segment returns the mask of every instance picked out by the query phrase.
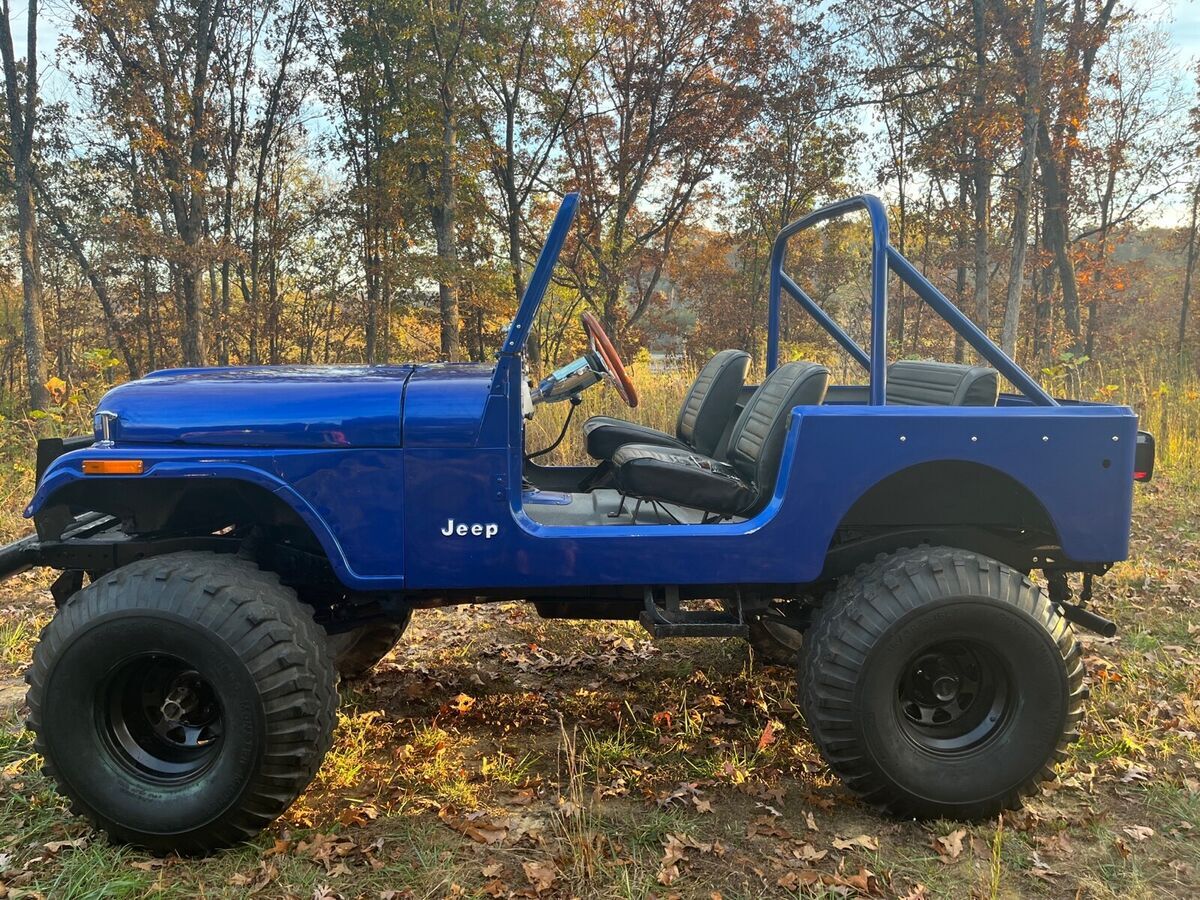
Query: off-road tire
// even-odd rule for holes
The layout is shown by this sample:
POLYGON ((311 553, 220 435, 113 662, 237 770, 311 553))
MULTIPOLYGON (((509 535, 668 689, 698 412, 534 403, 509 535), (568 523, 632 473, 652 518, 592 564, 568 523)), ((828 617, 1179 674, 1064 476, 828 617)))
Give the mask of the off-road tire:
POLYGON ((814 742, 848 789, 882 811, 904 817, 982 820, 1017 806, 1049 779, 1078 733, 1086 692, 1081 651, 1071 629, 1043 592, 1021 573, 985 556, 947 547, 924 547, 883 557, 847 578, 823 603, 805 637, 800 669, 801 704, 814 742), (935 696, 929 695, 929 669, 937 675, 935 696), (971 671, 975 673, 973 698, 956 690, 972 684, 971 671), (990 691, 981 673, 994 673, 990 691), (945 648, 952 666, 944 666, 941 648, 945 648), (951 693, 950 706, 937 706, 951 693))
POLYGON ((313 778, 332 740, 338 701, 335 670, 326 650, 324 633, 292 590, 281 585, 276 575, 234 556, 187 552, 141 560, 109 573, 70 597, 43 631, 27 675, 28 724, 49 775, 77 814, 87 817, 114 840, 164 852, 203 853, 250 839, 287 809, 313 778), (163 673, 177 673, 161 705, 156 704, 163 673))
POLYGON ((366 676, 394 647, 405 631, 411 617, 411 610, 400 623, 392 622, 362 626, 346 634, 332 635, 330 639, 336 669, 343 680, 355 680, 366 676))

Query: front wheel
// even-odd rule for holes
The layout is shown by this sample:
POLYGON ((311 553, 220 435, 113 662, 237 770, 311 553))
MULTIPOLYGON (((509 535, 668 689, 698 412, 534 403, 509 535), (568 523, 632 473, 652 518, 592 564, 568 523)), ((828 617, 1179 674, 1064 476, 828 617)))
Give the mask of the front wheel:
POLYGON ((1070 628, 1043 593, 1022 574, 982 555, 949 548, 920 548, 884 558, 843 583, 825 603, 807 634, 801 661, 801 701, 812 736, 828 762, 849 789, 887 812, 907 817, 979 820, 1014 807, 1054 775, 1053 768, 1077 734, 1085 693, 1080 649, 1070 628))
POLYGON ((117 841, 161 851, 201 853, 247 840, 281 814, 310 782, 331 742, 337 709, 336 673, 326 650, 324 634, 292 590, 248 561, 225 555, 182 553, 142 560, 108 574, 69 598, 43 632, 27 674, 29 721, 47 771, 74 808, 117 841))

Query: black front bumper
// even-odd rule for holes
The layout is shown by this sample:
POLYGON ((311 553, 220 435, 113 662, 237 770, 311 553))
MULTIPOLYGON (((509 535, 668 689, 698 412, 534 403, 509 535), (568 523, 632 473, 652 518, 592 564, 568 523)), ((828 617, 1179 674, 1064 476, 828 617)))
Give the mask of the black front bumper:
POLYGON ((102 513, 90 512, 76 517, 57 540, 42 540, 37 533, 32 533, 0 548, 0 580, 6 579, 37 566, 68 567, 63 563, 70 562, 63 548, 77 546, 88 538, 114 528, 118 523, 117 518, 102 513))

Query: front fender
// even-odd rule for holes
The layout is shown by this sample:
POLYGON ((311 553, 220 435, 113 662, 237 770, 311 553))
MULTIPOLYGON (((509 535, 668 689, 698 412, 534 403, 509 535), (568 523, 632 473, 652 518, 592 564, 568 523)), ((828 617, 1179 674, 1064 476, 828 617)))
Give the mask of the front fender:
POLYGON ((402 581, 402 571, 363 572, 338 536, 333 519, 339 511, 329 505, 328 491, 322 493, 311 474, 322 467, 314 465, 314 457, 321 457, 324 470, 356 455, 356 451, 288 451, 258 454, 207 450, 202 456, 195 455, 195 449, 93 446, 60 456, 47 469, 24 513, 26 518, 35 518, 54 507, 58 499, 70 487, 97 482, 112 483, 201 479, 243 481, 267 490, 287 505, 309 528, 323 549, 340 580, 350 588, 369 589, 384 586, 391 590, 402 581), (119 476, 83 474, 85 460, 124 459, 135 458, 143 462, 144 470, 141 475, 119 476))

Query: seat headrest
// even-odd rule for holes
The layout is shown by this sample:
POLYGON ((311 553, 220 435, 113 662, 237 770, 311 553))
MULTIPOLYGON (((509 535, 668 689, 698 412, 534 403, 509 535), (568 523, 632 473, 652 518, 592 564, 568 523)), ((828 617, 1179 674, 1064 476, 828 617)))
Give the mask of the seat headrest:
POLYGON ((995 406, 999 393, 999 377, 997 371, 989 367, 915 360, 902 360, 891 363, 888 367, 886 391, 886 402, 890 405, 935 406, 995 406))

